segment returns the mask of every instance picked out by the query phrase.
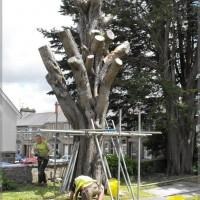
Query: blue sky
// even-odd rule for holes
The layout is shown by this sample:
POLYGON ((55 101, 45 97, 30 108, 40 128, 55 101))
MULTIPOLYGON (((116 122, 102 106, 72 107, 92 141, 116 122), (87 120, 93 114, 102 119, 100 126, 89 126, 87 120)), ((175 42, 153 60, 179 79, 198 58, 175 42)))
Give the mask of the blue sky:
POLYGON ((35 29, 42 28, 49 30, 55 27, 56 28, 61 30, 61 26, 72 25, 72 23, 69 17, 63 16, 58 12, 61 4, 61 0, 2 0, 2 30, 3 28, 2 37, 2 80, 3 78, 2 87, 4 92, 18 109, 22 107, 36 108, 36 112, 43 112, 54 111, 54 105, 57 99, 53 96, 46 95, 51 89, 45 78, 47 72, 42 62, 42 60, 39 54, 38 48, 49 43, 47 39, 42 37, 44 36, 35 29))

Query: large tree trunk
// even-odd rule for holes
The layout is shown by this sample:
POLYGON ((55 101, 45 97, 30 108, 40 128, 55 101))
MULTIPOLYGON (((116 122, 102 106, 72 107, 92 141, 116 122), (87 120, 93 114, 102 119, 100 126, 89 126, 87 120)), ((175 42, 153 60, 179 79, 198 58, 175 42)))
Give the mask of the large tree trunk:
MULTIPOLYGON (((187 117, 185 117, 177 111, 177 106, 173 104, 175 103, 171 101, 171 105, 169 102, 167 106, 168 126, 168 133, 167 137, 168 149, 167 155, 168 165, 167 169, 168 175, 177 175, 190 174, 192 169, 193 148, 194 142, 194 132, 188 124, 189 120, 187 123, 186 120, 187 117)), ((191 120, 190 122, 189 124, 191 124, 191 120)))
POLYGON ((190 92, 191 90, 195 88, 194 76, 195 74, 195 65, 192 70, 188 70, 188 68, 191 69, 191 62, 187 62, 184 58, 186 57, 188 58, 192 51, 188 45, 188 52, 185 53, 183 49, 184 40, 182 36, 181 27, 179 27, 179 15, 177 18, 178 23, 173 22, 169 19, 160 22, 159 32, 153 34, 157 35, 157 39, 155 45, 157 49, 159 61, 158 66, 162 66, 161 79, 164 97, 166 103, 167 129, 167 159, 168 163, 167 170, 169 175, 174 175, 187 174, 191 173, 192 167, 193 148, 195 131, 193 122, 194 118, 194 110, 195 106, 194 97, 194 93, 190 92), (172 28, 173 38, 178 37, 179 42, 177 45, 177 40, 171 40, 169 45, 169 37, 171 29, 172 28), (178 52, 179 56, 179 62, 175 63, 175 52, 178 52), (180 76, 181 90, 179 85, 177 87, 177 81, 176 76, 180 76), (171 27, 171 23, 178 24, 175 31, 175 25, 171 27))
MULTIPOLYGON (((82 52, 79 52, 79 49, 69 29, 58 33, 60 40, 62 43, 66 54, 68 58, 68 63, 71 68, 76 85, 77 97, 76 101, 70 96, 64 76, 49 46, 44 46, 38 49, 48 73, 46 79, 51 86, 66 117, 74 129, 89 129, 93 128, 90 120, 94 121, 95 128, 103 128, 105 124, 106 115, 109 103, 110 88, 122 64, 121 58, 128 53, 130 47, 128 42, 125 42, 117 47, 114 51, 110 52, 108 50, 109 45, 114 38, 114 33, 110 30, 105 31, 106 25, 110 23, 110 17, 105 20, 105 16, 101 11, 102 0, 74 0, 74 3, 79 12, 80 16, 78 27, 81 43, 82 52)), ((92 176, 99 179, 101 174, 100 164, 95 142, 93 137, 86 136, 78 138, 80 141, 80 147, 75 171, 77 175, 83 174, 92 176)))
MULTIPOLYGON (((186 38, 183 37, 182 22, 182 18, 178 15, 174 15, 176 19, 176 34, 178 39, 179 55, 179 66, 175 65, 175 69, 171 71, 168 71, 168 77, 172 77, 171 79, 175 85, 175 81, 174 77, 176 72, 180 78, 180 82, 183 92, 181 102, 179 98, 181 95, 179 94, 176 99, 173 99, 173 95, 170 95, 173 102, 168 100, 167 111, 169 124, 168 141, 168 174, 171 175, 190 174, 192 171, 193 153, 195 137, 195 127, 196 127, 194 118, 196 106, 195 105, 195 91, 197 87, 195 79, 197 72, 197 64, 192 62, 193 60, 192 55, 193 49, 193 45, 191 42, 191 38, 193 37, 193 33, 191 29, 193 23, 188 13, 187 21, 188 19, 188 29, 186 32, 186 38), (173 77, 169 74, 174 74, 173 77), (186 47, 183 47, 185 43, 186 47), (178 70, 181 69, 181 71, 178 70)), ((178 13, 179 5, 174 2, 174 13, 178 13)), ((190 7, 190 3, 188 1, 187 6, 190 7)), ((173 31, 175 32, 175 28, 173 31)))

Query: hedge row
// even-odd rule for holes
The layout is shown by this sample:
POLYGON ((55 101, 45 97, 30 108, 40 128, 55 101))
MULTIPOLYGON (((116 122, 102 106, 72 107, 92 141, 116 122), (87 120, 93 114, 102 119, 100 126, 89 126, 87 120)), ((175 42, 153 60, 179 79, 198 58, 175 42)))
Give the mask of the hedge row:
MULTIPOLYGON (((118 159, 116 155, 111 154, 107 154, 106 156, 112 177, 117 178, 118 170, 118 159)), ((129 173, 129 176, 137 176, 138 166, 138 161, 135 159, 131 159, 130 157, 126 156, 124 157, 128 173, 129 173)), ((141 161, 140 169, 141 175, 147 175, 153 172, 153 163, 150 159, 150 161, 141 161)), ((122 164, 123 168, 125 167, 122 164)))

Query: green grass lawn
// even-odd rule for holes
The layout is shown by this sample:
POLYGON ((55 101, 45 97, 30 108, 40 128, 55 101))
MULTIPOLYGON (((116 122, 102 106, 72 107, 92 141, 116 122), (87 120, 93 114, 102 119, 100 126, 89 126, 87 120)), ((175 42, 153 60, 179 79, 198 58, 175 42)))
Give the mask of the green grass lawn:
MULTIPOLYGON (((43 199, 49 200, 53 199, 60 200, 67 200, 68 196, 67 192, 63 193, 63 194, 59 192, 59 190, 61 185, 60 183, 56 183, 54 188, 54 186, 53 182, 48 181, 48 186, 38 186, 35 184, 25 184, 17 185, 16 189, 10 191, 6 191, 2 192, 2 200, 45 200, 43 199)), ((132 199, 132 195, 131 194, 128 190, 126 185, 122 183, 120 186, 120 200, 125 200, 132 199)), ((148 193, 144 191, 144 190, 152 188, 157 187, 156 185, 150 185, 152 186, 145 187, 141 187, 140 193, 140 197, 142 198, 147 197, 153 197, 154 195, 148 193)), ((135 183, 133 183, 133 190, 135 199, 137 199, 137 187, 134 187, 135 186, 137 185, 136 181, 135 183)), ((200 200, 200 197, 195 197, 187 198, 187 200, 200 200)), ((105 200, 110 200, 110 196, 105 194, 104 199, 105 200)), ((149 183, 153 180, 145 182, 141 182, 141 184, 149 183)))
POLYGON ((38 186, 34 184, 29 184, 17 185, 17 188, 14 190, 10 191, 6 191, 2 192, 2 199, 9 200, 35 200, 52 199, 67 199, 65 198, 69 195, 65 194, 60 194, 59 191, 59 184, 55 184, 57 185, 54 188, 53 183, 50 182, 49 181, 48 186, 38 186))
MULTIPOLYGON (((14 190, 8 191, 4 191, 2 194, 2 199, 9 200, 39 200, 48 199, 64 200, 68 199, 68 195, 67 192, 66 192, 62 194, 59 192, 60 186, 62 184, 57 184, 56 183, 55 188, 53 183, 49 181, 48 184, 48 186, 38 186, 35 184, 29 184, 17 185, 17 188, 14 190)), ((126 185, 122 184, 120 187, 120 199, 123 200, 132 199, 131 193, 128 191, 126 185)), ((142 197, 147 197, 154 196, 141 190, 140 195, 142 197)), ((108 200, 110 199, 110 196, 105 194, 104 200, 108 200)), ((137 193, 137 188, 133 188, 134 194, 135 198, 137 193)))

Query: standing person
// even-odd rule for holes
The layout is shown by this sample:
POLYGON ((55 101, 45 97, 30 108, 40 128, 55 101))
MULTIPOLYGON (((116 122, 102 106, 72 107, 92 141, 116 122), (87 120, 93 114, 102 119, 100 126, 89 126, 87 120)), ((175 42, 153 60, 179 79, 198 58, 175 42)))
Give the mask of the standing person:
POLYGON ((94 196, 98 195, 98 200, 102 200, 103 198, 104 193, 104 189, 103 185, 99 185, 96 180, 95 180, 88 176, 81 175, 74 179, 73 185, 70 192, 69 199, 69 200, 73 200, 73 197, 75 193, 75 198, 76 200, 79 193, 80 191, 81 200, 92 200, 94 196))
POLYGON ((48 163, 49 159, 49 155, 50 155, 52 150, 50 145, 46 140, 42 139, 41 135, 42 134, 38 133, 35 138, 36 140, 37 141, 33 144, 32 153, 35 157, 36 155, 38 159, 38 185, 47 185, 46 175, 45 173, 45 169, 48 163))

